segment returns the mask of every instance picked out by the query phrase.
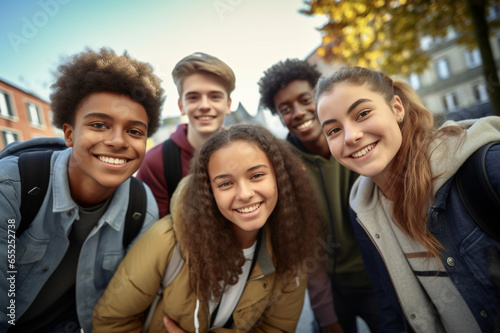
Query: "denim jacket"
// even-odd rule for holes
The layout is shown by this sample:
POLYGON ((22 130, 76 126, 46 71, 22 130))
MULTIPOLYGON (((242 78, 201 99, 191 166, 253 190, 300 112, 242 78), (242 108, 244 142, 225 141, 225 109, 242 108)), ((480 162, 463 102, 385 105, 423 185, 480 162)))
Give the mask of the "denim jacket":
MULTIPOLYGON (((0 282, 2 315, 0 319, 0 331, 6 331, 14 313, 16 319, 21 317, 31 304, 43 286, 62 260, 69 245, 68 235, 74 222, 78 217, 79 210, 77 205, 72 199, 70 191, 67 170, 72 148, 61 151, 54 151, 51 160, 51 176, 47 193, 39 212, 28 229, 13 243, 9 224, 15 224, 18 228, 20 219, 20 179, 17 163, 18 157, 12 156, 0 160, 0 232, 0 252, 4 257, 15 245, 15 269, 7 265, 5 257, 0 260, 0 282), (12 311, 12 301, 15 305, 12 311)), ((80 324, 85 332, 90 332, 94 307, 105 289, 126 252, 123 248, 122 240, 126 210, 128 203, 130 178, 117 188, 106 211, 88 236, 82 247, 78 264, 76 280, 76 306, 80 324)), ((134 241, 148 229, 158 218, 158 208, 150 190, 146 185, 147 209, 143 227, 134 241)))
MULTIPOLYGON (((500 119, 494 119, 491 123, 497 132, 488 127, 477 126, 475 133, 469 133, 464 144, 458 152, 450 152, 452 162, 446 166, 448 175, 437 182, 435 200, 429 210, 428 227, 431 232, 446 250, 442 252, 442 261, 449 277, 462 296, 476 320, 482 332, 492 332, 495 318, 498 314, 500 303, 499 291, 490 277, 489 271, 490 265, 486 250, 491 248, 500 251, 500 245, 485 233, 474 221, 463 206, 457 191, 454 174, 471 152, 487 142, 500 139, 500 119)), ((430 309, 432 305, 421 295, 425 293, 415 279, 407 261, 399 252, 389 245, 394 240, 384 226, 388 222, 379 215, 379 200, 372 181, 365 177, 360 177, 351 194, 351 215, 353 224, 367 270, 378 292, 386 322, 382 323, 382 332, 441 332, 442 328, 430 309)), ((500 145, 491 148, 486 156, 486 171, 495 191, 500 195, 500 145)), ((441 157, 433 161, 435 165, 445 164, 446 159, 441 157)))

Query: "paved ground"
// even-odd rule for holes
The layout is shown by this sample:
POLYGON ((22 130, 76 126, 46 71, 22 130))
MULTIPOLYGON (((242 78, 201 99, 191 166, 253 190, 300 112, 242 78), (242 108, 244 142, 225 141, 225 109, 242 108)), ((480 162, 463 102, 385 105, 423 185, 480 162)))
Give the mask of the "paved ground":
MULTIPOLYGON (((295 333, 317 333, 319 332, 314 320, 314 316, 311 307, 310 308, 309 296, 306 291, 304 307, 295 333)), ((370 333, 369 329, 362 319, 358 318, 358 333, 370 333)))

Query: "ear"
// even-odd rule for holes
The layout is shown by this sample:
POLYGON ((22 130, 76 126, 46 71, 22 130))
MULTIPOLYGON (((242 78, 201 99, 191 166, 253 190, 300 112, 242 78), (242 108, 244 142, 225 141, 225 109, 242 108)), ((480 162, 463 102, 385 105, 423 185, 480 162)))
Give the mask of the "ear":
POLYGON ((181 98, 178 98, 178 106, 181 113, 181 115, 186 115, 186 113, 183 107, 183 106, 181 98))
POLYGON ((398 122, 400 122, 400 120, 404 120, 405 113, 405 109, 403 105, 402 101, 398 95, 395 95, 393 99, 392 104, 393 111, 398 122))
POLYGON ((228 115, 230 115, 231 111, 231 108, 232 100, 230 97, 227 104, 227 109, 225 114, 228 115))
POLYGON ((69 147, 73 147, 74 143, 74 137, 73 139, 74 131, 74 130, 72 126, 66 123, 64 123, 62 127, 62 129, 64 133, 64 138, 67 146, 69 147))

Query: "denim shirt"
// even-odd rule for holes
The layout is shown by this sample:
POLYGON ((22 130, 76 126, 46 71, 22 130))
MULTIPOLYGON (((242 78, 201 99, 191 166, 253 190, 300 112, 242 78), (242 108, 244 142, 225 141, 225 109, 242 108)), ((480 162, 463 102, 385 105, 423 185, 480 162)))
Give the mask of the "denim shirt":
MULTIPOLYGON (((493 332, 494 321, 500 307, 499 291, 491 280, 489 272, 490 264, 487 257, 487 248, 493 248, 500 252, 500 245, 485 233, 470 216, 461 202, 453 176, 441 186, 437 192, 435 202, 429 210, 428 228, 446 250, 442 252, 442 261, 448 275, 464 299, 480 327, 482 332, 493 332)), ((364 228, 360 225, 360 221, 355 212, 351 210, 351 217, 355 231, 368 272, 377 290, 382 306, 383 318, 392 318, 381 324, 384 332, 414 332, 409 324, 409 319, 402 309, 383 258, 364 228)), ((500 145, 496 145, 490 149, 486 157, 486 171, 496 193, 500 194, 500 145)))
MULTIPOLYGON (((6 331, 14 313, 16 319, 21 317, 31 304, 43 286, 62 260, 69 245, 68 235, 74 221, 78 219, 79 208, 72 199, 70 191, 67 170, 72 148, 61 151, 54 151, 51 160, 51 171, 48 191, 40 210, 29 228, 15 241, 7 234, 12 232, 8 225, 14 223, 18 228, 20 219, 20 178, 17 163, 17 157, 13 156, 0 160, 0 230, 0 252, 3 257, 0 262, 0 289, 2 294, 0 304, 3 313, 0 319, 0 331, 6 331), (7 265, 6 259, 8 251, 12 249, 15 245, 15 269, 7 265), (11 304, 15 304, 14 311, 11 304)), ((85 332, 91 332, 93 308, 101 296, 126 252, 123 248, 122 241, 126 209, 128 205, 130 178, 116 189, 108 207, 86 239, 82 247, 78 264, 76 280, 76 306, 80 324, 85 332)), ((145 185, 147 196, 147 207, 145 220, 139 235, 128 247, 158 219, 158 208, 150 189, 145 185)), ((37 166, 32 166, 35 173, 37 166)))

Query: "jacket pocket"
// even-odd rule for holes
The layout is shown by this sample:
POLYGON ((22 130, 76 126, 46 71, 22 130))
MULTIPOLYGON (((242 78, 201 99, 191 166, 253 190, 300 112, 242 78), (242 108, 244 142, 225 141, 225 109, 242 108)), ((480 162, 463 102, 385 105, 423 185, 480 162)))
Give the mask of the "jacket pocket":
POLYGON ((33 238, 27 230, 21 239, 18 239, 18 247, 16 250, 17 257, 15 262, 19 265, 31 264, 36 262, 42 259, 47 249, 50 240, 40 240, 33 238))
POLYGON ((16 283, 20 289, 26 278, 30 275, 35 281, 38 277, 42 278, 39 274, 42 272, 41 265, 49 265, 52 261, 48 258, 44 258, 48 248, 49 240, 42 240, 34 238, 30 235, 29 231, 25 231, 20 239, 17 239, 16 246, 16 268, 17 266, 16 283))
POLYGON ((116 252, 114 253, 107 253, 103 255, 103 269, 109 271, 116 271, 117 268, 121 261, 124 255, 120 252, 116 252))
POLYGON ((102 271, 104 280, 106 285, 110 281, 117 269, 124 256, 123 251, 118 251, 120 252, 110 252, 103 254, 102 265, 102 271))
POLYGON ((477 226, 463 241, 460 248, 460 252, 473 276, 482 284, 486 284, 489 289, 493 287, 490 276, 489 269, 490 264, 487 258, 487 247, 495 247, 499 251, 500 246, 491 239, 477 226))

